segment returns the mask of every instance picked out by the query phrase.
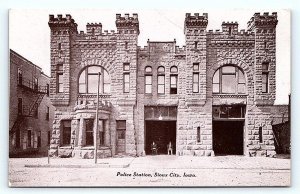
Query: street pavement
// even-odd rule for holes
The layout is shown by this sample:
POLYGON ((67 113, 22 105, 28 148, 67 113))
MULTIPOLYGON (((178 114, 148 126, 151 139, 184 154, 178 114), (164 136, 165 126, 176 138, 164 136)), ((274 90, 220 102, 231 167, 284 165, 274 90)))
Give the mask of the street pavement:
POLYGON ((79 186, 83 187, 108 186, 132 187, 147 186, 290 186, 290 159, 259 157, 229 156, 203 157, 181 156, 154 155, 156 156, 112 158, 98 159, 97 164, 95 164, 93 159, 55 158, 51 158, 49 165, 46 157, 40 158, 9 158, 9 186, 14 187, 42 187, 79 186))

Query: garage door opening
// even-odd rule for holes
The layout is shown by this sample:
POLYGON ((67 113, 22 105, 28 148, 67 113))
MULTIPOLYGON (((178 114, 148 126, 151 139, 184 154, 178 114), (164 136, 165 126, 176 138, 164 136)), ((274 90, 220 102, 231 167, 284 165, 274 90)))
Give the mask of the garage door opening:
POLYGON ((151 148, 151 144, 153 141, 157 144, 158 150, 158 154, 163 154, 167 155, 167 145, 171 140, 173 153, 174 155, 176 152, 176 121, 145 121, 146 131, 146 142, 145 140, 146 146, 146 152, 147 156, 152 154, 151 148))
POLYGON ((243 155, 243 139, 244 133, 243 135, 244 127, 244 121, 213 121, 213 149, 216 155, 243 155))

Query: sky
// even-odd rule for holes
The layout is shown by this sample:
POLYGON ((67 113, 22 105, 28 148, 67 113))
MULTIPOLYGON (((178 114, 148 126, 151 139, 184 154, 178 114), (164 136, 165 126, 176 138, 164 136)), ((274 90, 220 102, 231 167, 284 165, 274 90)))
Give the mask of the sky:
POLYGON ((42 68, 45 74, 50 75, 50 30, 48 24, 49 14, 63 14, 61 15, 71 14, 78 26, 78 31, 86 31, 86 23, 100 23, 101 21, 103 30, 116 30, 115 23, 116 13, 120 13, 123 15, 126 13, 138 13, 139 21, 140 25, 139 46, 146 46, 148 38, 151 41, 173 41, 175 38, 177 45, 181 46, 185 45, 185 39, 183 31, 184 25, 185 13, 208 13, 208 23, 207 30, 211 30, 221 29, 221 25, 223 21, 237 21, 239 24, 239 30, 243 29, 247 29, 247 23, 255 12, 278 12, 278 20, 276 42, 276 54, 277 58, 276 75, 277 79, 276 88, 276 104, 287 104, 290 91, 290 65, 291 61, 290 52, 290 15, 289 11, 272 9, 273 10, 249 10, 245 9, 231 10, 183 10, 176 9, 164 10, 160 9, 146 10, 113 9, 105 10, 88 9, 76 10, 73 9, 37 10, 12 9, 9 13, 9 47, 21 55, 42 68))

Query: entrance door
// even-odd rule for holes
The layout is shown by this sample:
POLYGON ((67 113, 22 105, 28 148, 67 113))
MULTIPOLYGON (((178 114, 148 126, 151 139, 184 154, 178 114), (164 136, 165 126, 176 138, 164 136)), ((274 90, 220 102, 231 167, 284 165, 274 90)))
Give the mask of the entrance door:
POLYGON ((243 141, 244 121, 213 121, 213 149, 216 155, 243 155, 243 141))
POLYGON ((173 152, 173 154, 176 153, 176 121, 145 121, 146 131, 146 147, 145 145, 146 154, 151 154, 151 144, 153 141, 157 144, 158 150, 158 154, 167 154, 167 146, 170 141, 171 141, 173 152))
POLYGON ((125 153, 125 145, 126 129, 126 121, 124 120, 120 120, 118 121, 117 122, 117 153, 120 154, 125 153))

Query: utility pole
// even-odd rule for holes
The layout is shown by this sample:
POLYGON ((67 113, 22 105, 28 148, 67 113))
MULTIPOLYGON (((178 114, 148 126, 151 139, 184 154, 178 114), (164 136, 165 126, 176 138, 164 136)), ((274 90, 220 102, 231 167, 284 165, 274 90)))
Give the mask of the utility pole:
POLYGON ((98 72, 98 77, 97 92, 97 100, 96 115, 96 127, 94 127, 94 156, 95 164, 97 164, 97 145, 98 129, 98 124, 99 120, 98 116, 99 108, 99 95, 100 79, 101 74, 102 73, 98 72))

